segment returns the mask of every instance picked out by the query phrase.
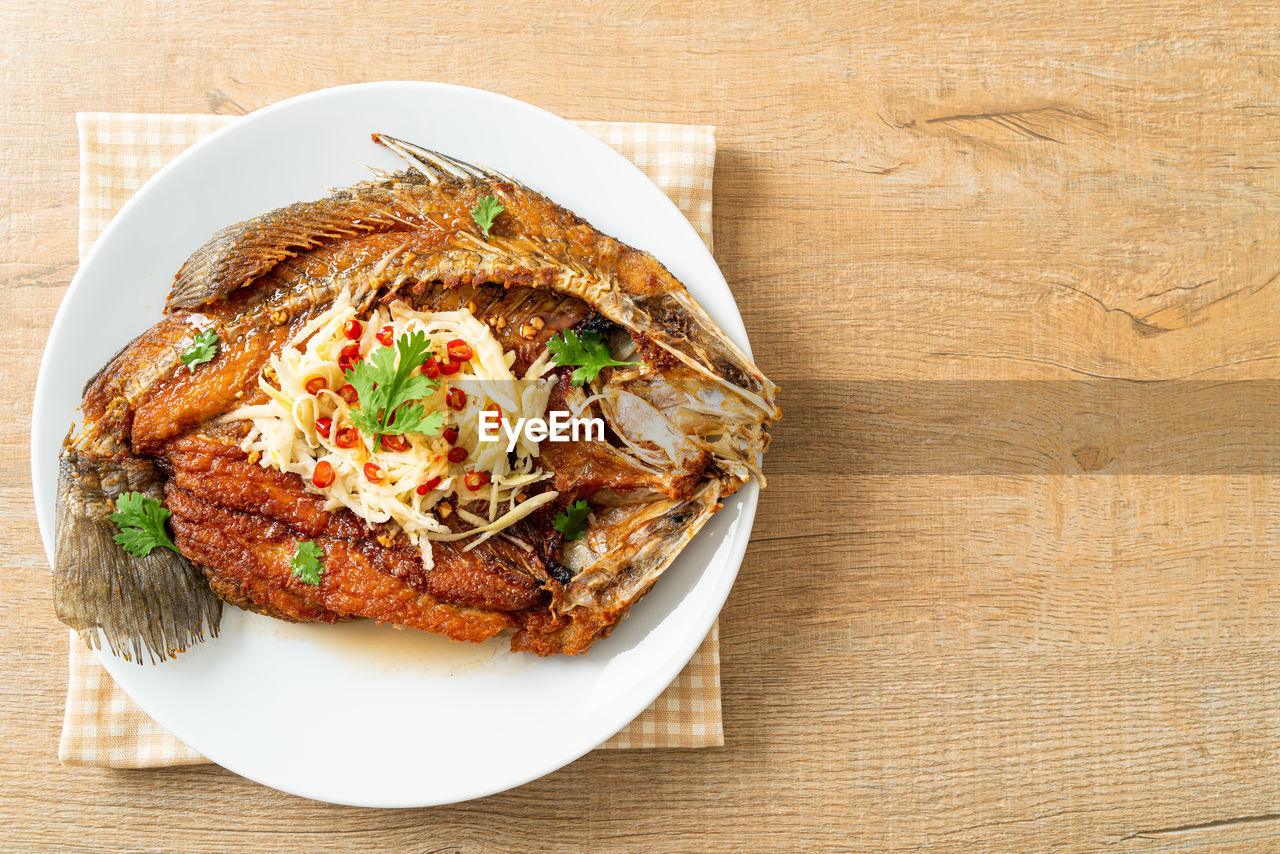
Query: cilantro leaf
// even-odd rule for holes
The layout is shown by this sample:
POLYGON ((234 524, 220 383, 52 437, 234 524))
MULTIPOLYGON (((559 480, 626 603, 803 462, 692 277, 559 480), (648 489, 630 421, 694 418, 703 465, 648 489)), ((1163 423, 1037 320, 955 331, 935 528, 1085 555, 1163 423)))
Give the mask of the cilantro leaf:
POLYGON ((566 540, 574 541, 580 539, 586 531, 587 525, 587 517, 590 512, 590 508, 586 501, 580 499, 568 505, 563 512, 558 513, 553 520, 553 524, 556 530, 563 534, 566 540))
POLYGON ((577 366, 571 376, 571 383, 576 386, 581 386, 597 378, 603 368, 611 366, 622 366, 639 365, 643 362, 627 362, 615 361, 605 339, 598 333, 587 329, 578 334, 570 329, 549 340, 546 347, 552 353, 552 361, 558 366, 577 366))
POLYGON ((165 522, 172 513, 157 500, 137 492, 123 493, 116 501, 117 511, 108 517, 120 529, 112 539, 131 555, 140 557, 148 556, 155 547, 165 547, 177 553, 177 549, 165 530, 165 522))
POLYGON ((299 541, 297 550, 290 562, 290 567, 293 575, 305 583, 312 585, 318 585, 323 571, 322 560, 324 553, 322 548, 314 542, 308 541, 299 541))
POLYGON ((375 437, 374 453, 380 449, 382 435, 416 432, 431 435, 439 431, 443 424, 443 413, 426 414, 419 400, 438 388, 437 382, 417 372, 429 354, 429 341, 423 331, 416 331, 399 337, 393 347, 380 347, 343 374, 358 392, 359 406, 350 413, 352 424, 375 437))
POLYGON ((426 413, 422 404, 409 404, 396 410, 391 421, 387 426, 387 432, 391 434, 398 434, 412 432, 428 435, 437 435, 444 426, 444 413, 439 411, 426 413))
POLYGON ((490 195, 481 199, 472 212, 472 217, 475 222, 482 230, 486 238, 490 236, 490 229, 496 216, 505 209, 494 196, 490 195))
POLYGON ((193 372, 196 365, 211 361, 217 354, 220 342, 217 333, 211 329, 207 329, 195 336, 192 345, 180 355, 180 361, 193 372))

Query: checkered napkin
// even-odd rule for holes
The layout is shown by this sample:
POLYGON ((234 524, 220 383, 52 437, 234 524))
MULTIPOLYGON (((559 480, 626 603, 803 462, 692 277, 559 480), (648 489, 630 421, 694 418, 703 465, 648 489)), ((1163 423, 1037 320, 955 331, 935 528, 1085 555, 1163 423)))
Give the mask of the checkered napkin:
MULTIPOLYGON (((86 113, 77 115, 81 154, 79 250, 82 258, 117 210, 159 168, 200 138, 235 120, 229 116, 86 113)), ((74 631, 70 634, 69 689, 58 757, 66 764, 129 768, 141 768, 203 763, 209 761, 153 722, 114 682, 74 631)), ((715 152, 714 127, 638 123, 580 122, 580 126, 631 159, 677 204, 710 248, 712 181, 715 152)), ((718 629, 715 625, 689 663, 655 702, 601 747, 608 748, 700 747, 722 745, 718 629)))

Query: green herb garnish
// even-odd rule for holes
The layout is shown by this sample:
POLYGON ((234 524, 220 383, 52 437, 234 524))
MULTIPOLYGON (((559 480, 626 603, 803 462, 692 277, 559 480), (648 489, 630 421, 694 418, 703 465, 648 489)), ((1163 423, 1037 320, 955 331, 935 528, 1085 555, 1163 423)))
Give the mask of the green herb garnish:
POLYGON ((565 539, 572 541, 580 539, 585 534, 587 518, 590 512, 590 508, 586 501, 580 499, 568 505, 563 512, 558 513, 553 520, 554 528, 564 535, 565 539))
POLYGON ((547 348, 551 353, 553 362, 558 366, 577 366, 571 376, 571 383, 576 386, 582 386, 598 377, 601 370, 606 367, 639 365, 643 362, 624 362, 614 360, 608 344, 600 334, 590 330, 585 330, 580 333, 568 330, 548 341, 547 348))
POLYGON ((149 555, 155 547, 167 548, 177 553, 178 549, 169 537, 165 529, 165 522, 171 514, 158 500, 136 492, 122 494, 116 501, 117 511, 108 517, 120 530, 112 539, 131 555, 142 557, 149 555))
POLYGON ((429 354, 429 342, 424 332, 416 331, 397 338, 394 347, 380 347, 343 374, 358 392, 359 408, 351 411, 350 416, 353 425, 375 437, 373 449, 375 453, 380 449, 382 435, 394 435, 410 432, 431 435, 438 433, 443 426, 444 412, 427 413, 419 401, 439 386, 437 382, 417 372, 429 354))
POLYGON ((493 195, 483 197, 472 211, 472 217, 475 222, 482 230, 487 239, 490 235, 490 229, 496 216, 505 209, 493 195))
POLYGON ((299 541, 295 555, 290 562, 290 567, 293 575, 305 583, 312 585, 318 585, 323 571, 322 560, 324 553, 322 548, 314 542, 308 541, 299 541))
POLYGON ((219 338, 216 332, 210 328, 196 335, 191 346, 181 354, 180 361, 192 371, 196 365, 211 361, 217 354, 219 346, 219 338))

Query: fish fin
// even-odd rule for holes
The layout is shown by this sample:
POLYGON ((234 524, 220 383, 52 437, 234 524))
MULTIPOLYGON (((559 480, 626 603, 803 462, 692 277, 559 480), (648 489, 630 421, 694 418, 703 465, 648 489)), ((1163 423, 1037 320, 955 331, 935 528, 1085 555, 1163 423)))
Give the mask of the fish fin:
POLYGON ((166 303, 166 311, 193 309, 222 298, 260 278, 284 260, 338 238, 385 230, 405 221, 394 209, 363 193, 340 191, 324 199, 297 203, 221 229, 187 260, 177 274, 166 303))
POLYGON ((589 564, 578 569, 553 608, 560 611, 566 619, 558 625, 550 638, 524 628, 512 638, 512 650, 534 652, 539 655, 582 653, 597 640, 607 636, 632 606, 644 596, 698 532, 720 507, 723 488, 720 480, 712 479, 703 483, 693 495, 684 500, 661 499, 637 505, 632 521, 625 523, 628 532, 624 539, 589 564))
POLYGON ((122 455, 101 457, 68 446, 61 455, 57 498, 53 596, 57 618, 78 632, 92 648, 99 648, 99 633, 113 653, 142 664, 144 649, 153 662, 171 657, 203 639, 205 628, 216 637, 221 615, 221 602, 212 592, 200 568, 170 549, 157 548, 144 558, 131 556, 112 540, 118 528, 108 519, 120 494, 134 491, 162 499, 162 477, 150 461, 122 455))
POLYGON ((782 416, 776 402, 777 386, 764 375, 755 364, 719 327, 684 288, 637 299, 637 303, 667 331, 668 335, 650 335, 653 342, 698 373, 758 408, 767 421, 776 421, 782 416))
POLYGON ((591 587, 597 600, 608 607, 628 608, 642 597, 719 508, 723 490, 721 481, 710 478, 702 484, 692 496, 685 500, 659 502, 650 517, 631 528, 624 543, 601 561, 610 568, 605 584, 599 585, 590 576, 594 565, 574 579, 565 598, 572 598, 580 589, 591 587))
POLYGON ((371 135, 374 142, 388 148, 422 173, 432 185, 444 180, 503 180, 502 176, 475 165, 385 134, 375 133, 371 135))
POLYGON ((631 530, 622 549, 627 563, 596 593, 607 606, 629 608, 647 592, 707 522, 716 514, 723 491, 721 480, 706 480, 686 501, 671 502, 656 516, 631 530))

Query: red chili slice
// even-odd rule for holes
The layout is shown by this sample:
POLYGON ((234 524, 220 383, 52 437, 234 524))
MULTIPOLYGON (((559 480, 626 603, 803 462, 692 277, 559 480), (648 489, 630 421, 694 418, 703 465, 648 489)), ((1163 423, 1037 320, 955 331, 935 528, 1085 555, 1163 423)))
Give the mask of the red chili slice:
POLYGON ((458 437, 458 431, 454 428, 445 428, 441 434, 448 444, 452 445, 456 444, 458 437))
POLYGON ((343 325, 343 333, 346 338, 350 340, 355 340, 360 338, 363 332, 363 326, 360 321, 354 319, 350 319, 343 325))
POLYGON ((381 440, 381 446, 396 452, 402 452, 408 449, 409 443, 405 436, 397 433, 392 435, 384 435, 381 440))
POLYGON ((441 366, 437 359, 433 356, 429 356, 421 367, 421 373, 429 378, 434 379, 439 377, 441 373, 441 366))
POLYGON ((361 360, 360 347, 358 344, 351 344, 343 348, 340 352, 338 362, 341 371, 345 373, 350 370, 361 360))
POLYGON ((310 379, 305 385, 305 389, 309 394, 316 395, 320 391, 326 388, 328 384, 326 378, 317 376, 310 379))
POLYGON ((489 483, 490 478, 488 474, 481 471, 468 471, 464 478, 464 482, 469 491, 476 491, 489 483))
POLYGON ((359 400, 358 393, 354 386, 348 383, 338 389, 338 393, 346 403, 350 406, 357 404, 359 400))
POLYGON ((363 465, 363 471, 366 479, 372 483, 379 483, 384 479, 384 474, 380 466, 374 463, 370 462, 363 465))
POLYGON ((461 363, 453 361, 452 359, 447 359, 440 363, 440 373, 444 375, 452 375, 457 374, 461 367, 461 363))
POLYGON ((330 438, 332 423, 332 419, 328 418, 318 418, 315 422, 315 426, 318 434, 326 439, 330 438))
POLYGON ((456 338, 449 341, 446 346, 448 353, 452 360, 460 363, 470 360, 473 355, 473 351, 470 345, 464 340, 460 338, 456 338))
POLYGON ((341 427, 337 432, 334 441, 337 446, 341 448, 350 448, 355 447, 359 439, 359 432, 353 427, 341 427))
POLYGON ((441 481, 441 477, 437 476, 430 479, 416 488, 417 495, 425 495, 438 486, 441 481))
POLYGON ((449 460, 455 463, 459 463, 465 460, 468 455, 467 449, 463 447, 452 447, 447 454, 449 460))
POLYGON ((335 473, 331 464, 327 460, 322 460, 316 464, 313 472, 312 481, 315 486, 319 488, 325 488, 331 485, 335 479, 335 473))
POLYGON ((465 408, 467 401, 467 396, 461 389, 455 388, 450 388, 446 394, 446 402, 449 407, 456 411, 460 411, 465 408))
POLYGON ((388 325, 383 327, 380 331, 375 334, 376 339, 385 346, 391 346, 394 339, 394 331, 392 326, 388 325))

